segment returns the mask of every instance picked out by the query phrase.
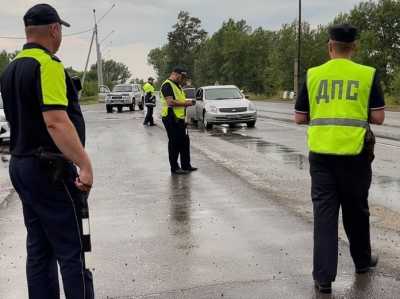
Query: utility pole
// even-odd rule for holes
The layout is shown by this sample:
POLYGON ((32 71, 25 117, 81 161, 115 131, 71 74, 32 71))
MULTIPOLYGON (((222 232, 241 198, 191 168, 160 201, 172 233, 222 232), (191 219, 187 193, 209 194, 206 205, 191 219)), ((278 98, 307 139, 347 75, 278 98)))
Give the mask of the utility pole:
POLYGON ((98 36, 98 26, 96 16, 96 11, 94 8, 93 12, 94 16, 94 20, 95 24, 94 27, 94 31, 96 42, 97 61, 97 65, 98 85, 100 91, 100 86, 104 85, 103 80, 103 75, 102 60, 100 46, 98 36))
POLYGON ((301 0, 299 0, 299 5, 298 26, 298 37, 297 58, 297 62, 295 62, 295 82, 294 86, 295 90, 295 95, 297 96, 300 90, 301 78, 301 53, 302 25, 302 4, 301 0))
POLYGON ((92 49, 95 33, 94 31, 93 31, 90 44, 89 50, 86 61, 85 66, 85 67, 82 78, 82 82, 81 83, 83 88, 84 85, 87 72, 87 70, 89 62, 92 49))
MULTIPOLYGON (((98 87, 99 91, 100 91, 100 86, 105 84, 104 83, 103 75, 102 58, 98 33, 98 25, 110 12, 115 6, 115 4, 113 4, 109 10, 98 20, 97 21, 96 15, 96 11, 97 10, 93 9, 94 21, 93 33, 92 34, 89 50, 86 61, 85 66, 84 72, 82 78, 82 86, 84 86, 84 84, 90 59, 90 57, 94 40, 96 40, 97 63, 98 87)), ((103 41, 109 37, 110 35, 114 33, 114 31, 112 31, 103 41)))

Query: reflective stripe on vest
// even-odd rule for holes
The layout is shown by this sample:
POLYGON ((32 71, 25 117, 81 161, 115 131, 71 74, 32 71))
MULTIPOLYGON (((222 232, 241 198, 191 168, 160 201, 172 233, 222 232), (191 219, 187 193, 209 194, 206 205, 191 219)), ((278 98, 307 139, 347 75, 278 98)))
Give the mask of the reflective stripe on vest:
POLYGON ((341 119, 328 118, 324 119, 315 119, 311 121, 309 125, 312 126, 330 126, 328 125, 337 126, 343 126, 358 127, 367 128, 368 126, 368 122, 366 121, 354 119, 341 119))
POLYGON ((364 143, 364 139, 367 127, 369 99, 375 73, 375 69, 370 67, 360 65, 346 59, 334 59, 316 68, 310 69, 307 74, 307 87, 309 95, 310 109, 310 125, 308 129, 308 145, 311 152, 324 154, 345 155, 357 155, 362 151, 364 143))
MULTIPOLYGON (((163 85, 167 83, 169 83, 171 86, 173 90, 176 102, 177 101, 183 103, 185 103, 186 99, 186 96, 183 90, 180 89, 175 83, 168 79, 162 84, 161 88, 162 90, 163 85)), ((168 110, 169 108, 164 96, 161 91, 160 99, 161 98, 162 107, 161 116, 165 118, 168 114, 168 110)), ((172 109, 175 115, 178 119, 185 119, 185 107, 172 107, 172 109)))

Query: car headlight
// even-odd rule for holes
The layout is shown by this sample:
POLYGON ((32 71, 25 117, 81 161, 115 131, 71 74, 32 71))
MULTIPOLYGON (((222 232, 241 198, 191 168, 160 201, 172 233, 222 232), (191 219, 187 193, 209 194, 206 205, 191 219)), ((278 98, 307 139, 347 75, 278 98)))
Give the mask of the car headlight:
POLYGON ((209 112, 214 113, 218 113, 218 110, 216 106, 209 106, 208 108, 209 112))
POLYGON ((0 123, 2 123, 5 122, 3 123, 7 122, 7 121, 4 115, 0 115, 0 123))
POLYGON ((256 111, 256 107, 255 104, 254 104, 250 102, 249 105, 248 110, 253 112, 256 111))

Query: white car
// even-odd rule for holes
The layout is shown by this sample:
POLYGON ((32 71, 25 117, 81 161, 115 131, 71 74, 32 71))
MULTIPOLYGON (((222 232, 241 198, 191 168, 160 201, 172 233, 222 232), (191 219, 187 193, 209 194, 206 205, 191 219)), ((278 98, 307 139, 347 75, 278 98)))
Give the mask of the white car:
POLYGON ((245 123, 251 128, 255 126, 257 118, 257 113, 256 106, 243 95, 239 88, 233 85, 225 85, 221 86, 207 86, 197 89, 196 94, 196 105, 192 106, 187 109, 187 118, 193 122, 202 123, 206 129, 212 129, 213 125, 220 124, 226 124, 233 125, 239 123, 245 123))
MULTIPOLYGON (((183 90, 185 94, 187 100, 195 100, 196 94, 196 88, 192 87, 186 87, 188 88, 183 88, 183 90)), ((191 107, 188 108, 185 109, 187 109, 186 118, 186 122, 190 124, 193 124, 193 120, 192 117, 191 117, 194 112, 189 110, 191 109, 195 109, 191 107)))
POLYGON ((106 109, 108 113, 112 113, 114 107, 117 107, 119 113, 123 111, 123 107, 129 107, 130 111, 135 111, 135 105, 138 105, 139 109, 143 110, 144 106, 143 101, 142 87, 138 84, 119 84, 114 87, 112 91, 106 95, 105 101, 106 105, 106 109))
POLYGON ((10 129, 7 121, 6 121, 3 104, 2 98, 0 93, 0 144, 7 141, 8 143, 10 139, 10 129))

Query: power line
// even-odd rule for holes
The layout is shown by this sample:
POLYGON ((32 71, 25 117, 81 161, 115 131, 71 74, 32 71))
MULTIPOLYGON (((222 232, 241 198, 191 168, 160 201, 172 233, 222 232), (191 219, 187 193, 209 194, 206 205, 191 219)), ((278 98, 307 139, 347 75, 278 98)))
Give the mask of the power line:
POLYGON ((104 14, 104 15, 97 20, 97 24, 99 24, 111 11, 116 5, 114 3, 111 8, 105 13, 104 14))
POLYGON ((108 39, 111 35, 115 33, 115 32, 113 29, 109 34, 100 41, 100 45, 101 44, 108 39))
POLYGON ((14 40, 18 40, 25 39, 25 37, 18 37, 4 36, 0 36, 0 39, 5 39, 14 40))
MULTIPOLYGON (((63 34, 63 37, 68 37, 75 36, 90 32, 94 29, 91 28, 83 31, 81 31, 67 34, 63 34)), ((26 39, 26 37, 12 36, 0 36, 0 39, 18 40, 22 40, 26 39)))
POLYGON ((79 35, 93 31, 93 28, 88 29, 83 31, 67 34, 63 34, 63 37, 67 37, 79 35))

